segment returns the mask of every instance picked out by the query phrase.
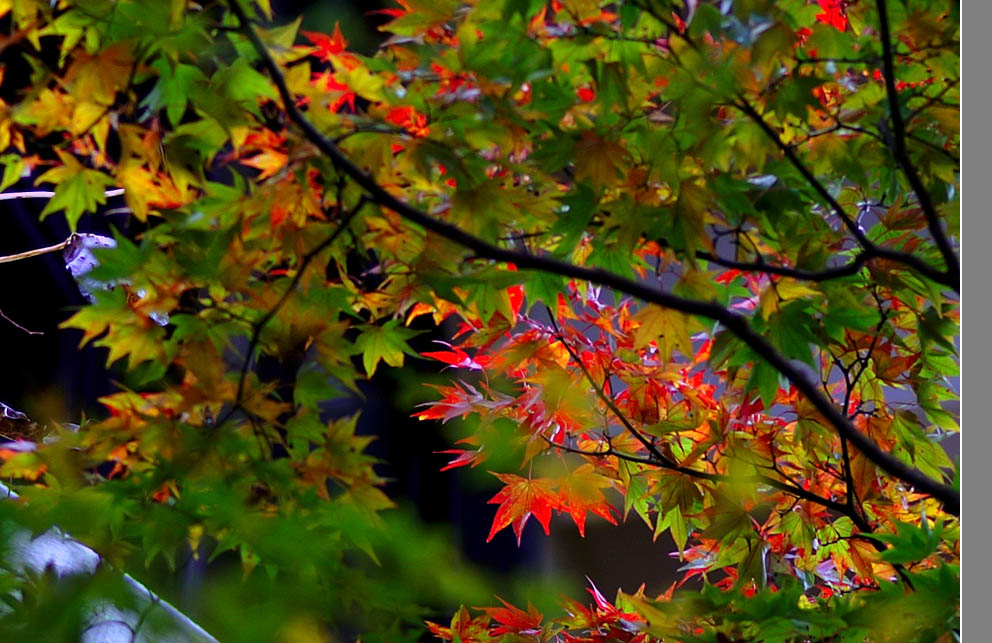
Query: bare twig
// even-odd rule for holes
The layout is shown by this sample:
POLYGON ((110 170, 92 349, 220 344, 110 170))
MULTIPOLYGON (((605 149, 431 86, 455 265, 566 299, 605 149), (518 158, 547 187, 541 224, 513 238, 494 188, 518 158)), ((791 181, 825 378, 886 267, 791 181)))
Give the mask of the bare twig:
MULTIPOLYGON (((55 196, 55 192, 51 191, 22 191, 16 192, 0 193, 0 201, 24 199, 47 199, 55 196)), ((104 196, 108 198, 124 195, 124 189, 119 188, 105 191, 104 196)))
POLYGON ((73 236, 71 235, 67 239, 57 244, 37 249, 22 252, 11 255, 0 256, 0 264, 13 262, 63 250, 72 240, 73 236))
POLYGON ((18 329, 30 335, 44 335, 43 331, 33 331, 23 326, 9 317, 1 308, 0 310, 0 317, 18 329))

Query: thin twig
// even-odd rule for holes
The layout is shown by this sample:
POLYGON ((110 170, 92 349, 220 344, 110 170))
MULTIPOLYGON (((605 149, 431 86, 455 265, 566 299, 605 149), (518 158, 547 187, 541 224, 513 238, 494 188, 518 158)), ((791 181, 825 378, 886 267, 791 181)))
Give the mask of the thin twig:
MULTIPOLYGON (((23 191, 17 192, 0 193, 0 201, 23 199, 47 199, 55 196, 55 192, 51 191, 23 191)), ((104 196, 109 198, 123 195, 125 190, 119 188, 105 191, 104 196)))
POLYGON ((334 243, 350 222, 369 201, 367 197, 363 195, 353 209, 346 213, 332 234, 302 258, 296 273, 290 281, 289 285, 275 305, 270 308, 261 319, 254 323, 252 333, 239 374, 238 385, 234 402, 232 406, 216 424, 215 428, 222 426, 243 403, 247 379, 253 360, 253 354, 257 347, 264 329, 278 313, 292 295, 310 264, 316 257, 334 243))
POLYGON ((18 329, 30 335, 44 335, 44 332, 40 331, 33 331, 23 326, 6 315, 4 311, 0 308, 0 317, 18 329))
POLYGON ((5 256, 0 256, 0 264, 4 263, 8 263, 63 250, 69 245, 73 237, 71 234, 66 240, 54 245, 5 256))

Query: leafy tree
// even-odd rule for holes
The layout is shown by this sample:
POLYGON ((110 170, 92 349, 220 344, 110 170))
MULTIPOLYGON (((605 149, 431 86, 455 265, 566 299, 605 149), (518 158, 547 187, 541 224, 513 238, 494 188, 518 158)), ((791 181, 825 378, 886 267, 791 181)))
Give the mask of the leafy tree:
POLYGON ((31 65, 30 79, 2 109, 3 190, 25 175, 54 191, 41 216, 63 214, 73 230, 120 191, 141 232, 109 242, 75 233, 58 247, 82 248, 97 264, 82 271, 93 301, 64 322, 126 364, 128 387, 102 400, 108 412, 73 431, 56 425, 34 449, 7 449, 0 474, 23 480, 21 518, 37 530, 57 522, 121 569, 131 569, 206 538, 241 557, 247 579, 222 585, 236 596, 281 588, 269 615, 253 609, 236 640, 273 640, 277 632, 365 632, 390 639, 418 636, 416 587, 388 583, 352 551, 382 552, 382 522, 392 504, 353 418, 329 420, 320 404, 412 354, 410 321, 423 315, 460 324, 446 349, 423 353, 454 371, 419 417, 426 420, 471 419, 448 467, 480 465, 500 453, 491 537, 510 526, 519 538, 532 516, 547 533, 553 512, 569 514, 582 534, 587 520, 640 519, 658 538, 668 531, 687 574, 661 597, 620 593, 612 603, 592 586, 592 605, 569 600, 558 618, 510 605, 455 612, 450 622, 427 624, 437 638, 466 641, 952 640, 958 617, 959 500, 957 468, 941 441, 958 431, 954 409, 958 315, 958 6, 921 0, 749 0, 702 2, 564 0, 402 1, 385 28, 391 36, 373 57, 350 52, 345 34, 298 33, 299 21, 275 27, 269 2, 1 1, 9 47, 31 65), (258 362, 280 362, 294 374, 289 382, 260 376, 258 362))

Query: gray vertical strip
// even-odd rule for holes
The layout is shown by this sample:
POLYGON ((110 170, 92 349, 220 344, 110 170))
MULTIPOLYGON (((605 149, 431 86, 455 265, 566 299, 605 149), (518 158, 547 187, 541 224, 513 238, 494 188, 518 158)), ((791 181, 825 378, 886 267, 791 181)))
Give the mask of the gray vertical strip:
POLYGON ((992 470, 987 461, 992 452, 992 429, 989 425, 989 397, 992 378, 992 343, 988 336, 992 314, 992 291, 989 276, 992 272, 992 254, 982 247, 992 242, 992 214, 988 205, 992 202, 992 162, 989 152, 992 147, 992 128, 988 121, 989 107, 992 103, 992 64, 992 41, 986 32, 992 27, 992 3, 987 0, 967 0, 960 3, 962 14, 962 171, 961 254, 963 262, 962 305, 962 492, 962 641, 988 641, 992 627, 992 612, 988 605, 987 581, 992 575, 992 552, 986 548, 992 524, 988 490, 992 487, 992 470))

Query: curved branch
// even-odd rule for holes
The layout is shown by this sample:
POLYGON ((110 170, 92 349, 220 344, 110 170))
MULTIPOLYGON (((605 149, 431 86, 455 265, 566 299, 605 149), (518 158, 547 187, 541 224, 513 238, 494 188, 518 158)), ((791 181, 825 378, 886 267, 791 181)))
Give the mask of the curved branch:
POLYGON ((880 28, 880 36, 882 41, 884 78, 893 128, 891 145, 893 154, 908 180, 926 217, 929 231, 940 251, 949 272, 957 277, 960 271, 959 260, 942 228, 934 205, 927 190, 908 156, 905 143, 906 131, 900 108, 897 91, 895 85, 894 58, 887 12, 886 0, 877 0, 880 28))
MULTIPOLYGON (((957 490, 916 470, 884 450, 856 428, 834 403, 822 394, 804 372, 751 327, 748 318, 718 304, 679 297, 652 285, 638 282, 601 269, 582 267, 549 257, 498 247, 447 222, 438 219, 400 200, 381 187, 373 177, 354 164, 334 143, 320 132, 297 108, 280 69, 253 28, 243 8, 234 0, 229 5, 271 76, 283 101, 287 115, 316 147, 331 160, 337 169, 350 177, 379 205, 391 209, 404 218, 474 252, 477 256, 500 262, 512 262, 520 269, 529 269, 597 284, 656 305, 719 322, 783 375, 807 397, 832 425, 874 463, 889 474, 938 499, 950 514, 959 515, 960 498, 957 490)), ((879 257, 889 258, 893 253, 900 258, 908 255, 878 248, 879 257)), ((940 274, 914 257, 909 257, 935 274, 940 274)))
POLYGON ((821 282, 853 275, 858 273, 868 260, 876 256, 871 249, 864 249, 850 263, 817 271, 809 271, 770 264, 761 261, 751 262, 744 262, 723 258, 704 251, 696 251, 695 256, 726 268, 750 272, 758 272, 788 277, 798 280, 805 281, 821 282))

